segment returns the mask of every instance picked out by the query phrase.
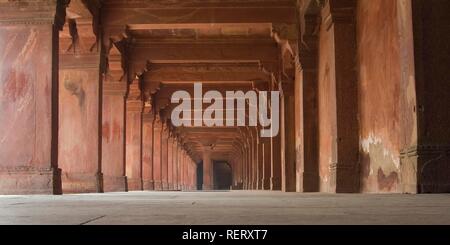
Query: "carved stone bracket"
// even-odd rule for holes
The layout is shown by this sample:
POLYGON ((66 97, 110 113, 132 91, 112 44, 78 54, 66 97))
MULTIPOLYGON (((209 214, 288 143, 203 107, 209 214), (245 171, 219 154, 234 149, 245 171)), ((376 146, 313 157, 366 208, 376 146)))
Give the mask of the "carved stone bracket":
POLYGON ((325 25, 327 29, 331 28, 332 24, 337 23, 354 23, 355 19, 355 14, 356 2, 355 0, 341 1, 331 1, 327 0, 323 3, 322 16, 322 21, 325 25))

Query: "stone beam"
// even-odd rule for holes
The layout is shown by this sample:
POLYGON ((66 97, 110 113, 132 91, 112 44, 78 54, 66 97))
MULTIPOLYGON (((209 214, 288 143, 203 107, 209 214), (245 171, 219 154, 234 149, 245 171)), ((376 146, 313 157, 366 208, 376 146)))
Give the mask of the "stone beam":
POLYGON ((248 81, 270 81, 270 76, 261 70, 259 62, 254 62, 252 63, 193 63, 185 63, 149 64, 148 67, 149 72, 147 72, 145 77, 146 81, 160 81, 165 83, 178 82, 182 82, 186 83, 191 82, 212 82, 216 81, 225 82, 248 81))
POLYGON ((140 42, 135 43, 130 47, 129 54, 131 58, 130 65, 134 67, 145 67, 149 61, 151 64, 160 63, 202 63, 211 62, 209 63, 252 62, 277 63, 279 50, 277 45, 271 42, 265 43, 222 43, 208 42, 164 43, 140 42))
POLYGON ((160 1, 135 1, 131 2, 122 0, 117 1, 104 1, 103 8, 105 13, 102 18, 102 23, 107 23, 106 29, 110 32, 123 29, 128 25, 137 24, 171 24, 190 23, 194 24, 209 23, 289 23, 293 24, 297 22, 296 10, 294 1, 285 0, 279 1, 253 1, 227 2, 213 1, 207 2, 185 1, 174 2, 170 4, 160 1))

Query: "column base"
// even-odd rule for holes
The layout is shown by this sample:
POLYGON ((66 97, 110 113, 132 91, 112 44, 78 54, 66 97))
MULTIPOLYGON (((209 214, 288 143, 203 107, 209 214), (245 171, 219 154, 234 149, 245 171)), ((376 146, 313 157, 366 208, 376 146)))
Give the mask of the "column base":
POLYGON ((127 177, 125 176, 103 176, 103 188, 104 192, 125 192, 128 190, 127 187, 127 177))
POLYGON ((264 184, 262 179, 260 179, 259 181, 258 179, 257 188, 259 190, 264 190, 264 184))
POLYGON ((162 190, 166 191, 170 188, 168 188, 168 183, 163 181, 162 184, 162 190))
POLYGON ((202 188, 202 190, 213 190, 213 186, 211 185, 203 185, 202 188))
POLYGON ((401 169, 402 191, 404 193, 409 193, 413 194, 422 193, 450 193, 450 180, 448 177, 450 174, 450 145, 420 145, 418 146, 414 146, 404 150, 401 153, 401 169))
POLYGON ((263 179, 262 182, 263 190, 270 190, 271 184, 270 178, 265 178, 267 179, 263 179))
POLYGON ((270 177, 270 190, 277 190, 277 191, 281 190, 281 182, 280 178, 276 178, 272 177, 271 179, 270 177))
POLYGON ((143 190, 152 191, 150 190, 155 190, 154 184, 153 180, 143 180, 143 190))
POLYGON ((0 195, 18 195, 41 194, 52 194, 57 195, 62 194, 61 173, 61 169, 50 168, 48 169, 37 169, 26 167, 27 168, 7 169, 0 169, 0 195))
POLYGON ((335 163, 330 166, 330 179, 332 180, 330 188, 331 190, 335 189, 335 193, 359 193, 360 191, 359 176, 359 172, 356 165, 350 164, 339 164, 335 163))
POLYGON ((128 187, 128 191, 141 191, 143 190, 142 185, 142 179, 140 178, 128 178, 127 181, 128 187))
POLYGON ((63 193, 103 193, 103 177, 102 173, 74 173, 62 172, 62 187, 63 193))
POLYGON ((174 187, 172 183, 168 183, 168 189, 169 191, 173 191, 174 189, 174 187))
POLYGON ((162 183, 161 181, 154 181, 154 190, 157 191, 161 191, 163 190, 162 183))

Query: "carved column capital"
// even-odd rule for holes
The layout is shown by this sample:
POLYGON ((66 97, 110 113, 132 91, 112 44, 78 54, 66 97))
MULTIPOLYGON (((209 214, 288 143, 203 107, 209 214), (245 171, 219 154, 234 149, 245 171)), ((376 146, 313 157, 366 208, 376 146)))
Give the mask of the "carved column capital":
POLYGON ((340 1, 331 1, 327 0, 324 4, 322 10, 322 21, 325 25, 328 30, 333 24, 338 23, 354 23, 355 19, 356 0, 340 1))
POLYGON ((112 82, 105 79, 103 79, 103 93, 106 95, 116 95, 125 97, 127 93, 128 87, 126 83, 122 82, 112 82))

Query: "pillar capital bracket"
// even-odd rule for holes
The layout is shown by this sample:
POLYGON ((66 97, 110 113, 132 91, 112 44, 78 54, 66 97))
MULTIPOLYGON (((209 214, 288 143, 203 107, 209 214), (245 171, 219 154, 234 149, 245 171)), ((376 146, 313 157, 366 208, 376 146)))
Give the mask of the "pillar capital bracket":
POLYGON ((322 21, 325 25, 327 30, 335 23, 353 23, 355 20, 355 16, 356 0, 340 1, 334 1, 326 0, 323 5, 322 12, 322 21))

